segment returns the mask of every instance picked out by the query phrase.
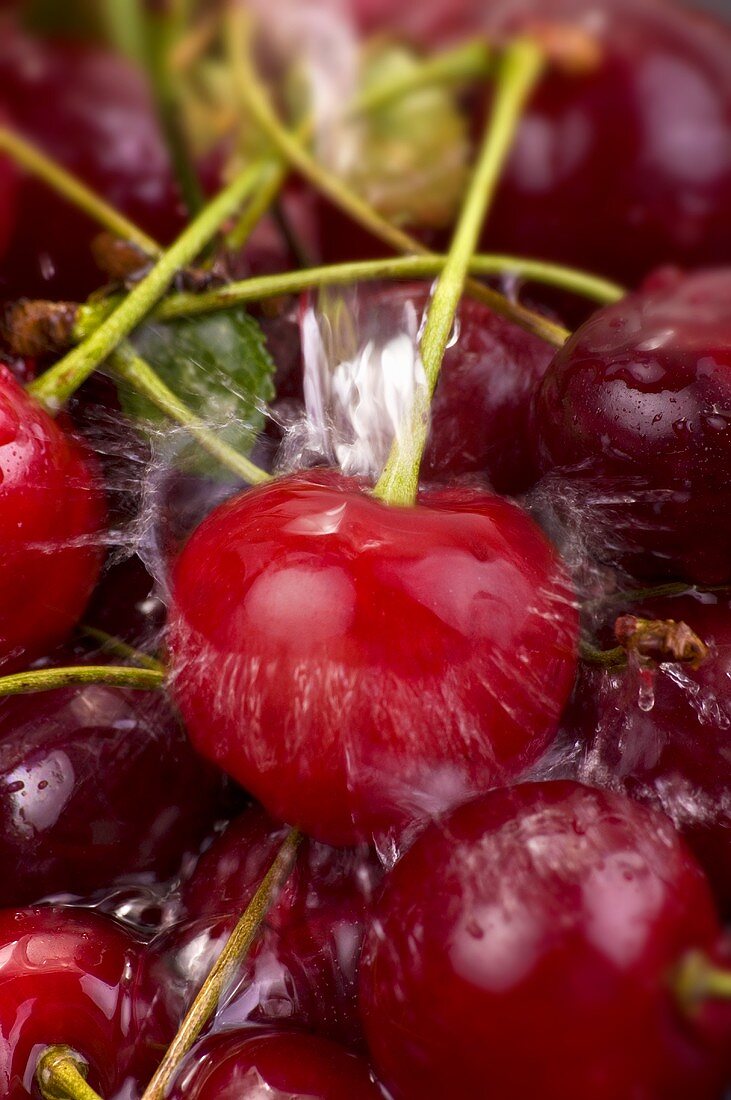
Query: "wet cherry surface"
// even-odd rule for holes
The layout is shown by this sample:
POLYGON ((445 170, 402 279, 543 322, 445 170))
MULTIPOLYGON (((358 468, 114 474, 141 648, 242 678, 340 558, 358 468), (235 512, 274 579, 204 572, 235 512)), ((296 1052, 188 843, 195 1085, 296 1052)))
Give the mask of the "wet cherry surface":
POLYGON ((265 1095, 272 1100, 298 1100, 305 1097, 314 1100, 376 1100, 384 1095, 371 1077, 366 1063, 325 1040, 297 1033, 234 1030, 204 1039, 188 1054, 179 1071, 169 1100, 251 1100, 265 1095))
POLYGON ((157 994, 148 985, 146 973, 147 961, 142 945, 116 922, 91 912, 66 908, 43 908, 0 911, 0 1088, 6 1100, 21 1100, 39 1095, 33 1081, 38 1057, 49 1044, 69 1045, 89 1063, 89 1085, 110 1098, 129 1077, 144 1084, 159 1060, 159 1044, 170 1041, 169 1025, 156 1007, 157 994))
MULTIPOLYGON (((125 59, 81 42, 44 40, 25 34, 5 15, 0 23, 0 105, 10 112, 15 129, 81 179, 132 221, 161 241, 169 240, 183 226, 183 213, 175 191, 163 140, 159 133, 143 78, 125 59)), ((78 300, 105 281, 92 259, 89 244, 100 228, 38 180, 24 178, 11 246, 0 269, 0 297, 42 297, 78 300)))
POLYGON ((597 555, 616 560, 642 575, 720 583, 731 579, 731 511, 727 473, 731 459, 731 326, 731 269, 721 269, 685 276, 662 271, 637 293, 596 313, 556 356, 539 389, 535 417, 540 466, 571 487, 595 529, 597 555))
POLYGON ((664 600, 632 609, 646 618, 672 619, 688 624, 709 647, 709 655, 696 670, 688 665, 668 664, 640 670, 635 666, 607 670, 583 665, 565 726, 585 745, 580 769, 595 782, 621 787, 635 797, 664 809, 685 835, 706 872, 726 913, 731 912, 731 755, 729 749, 731 714, 728 686, 731 675, 731 613, 728 596, 707 595, 664 600))
POLYGON ((540 1096, 550 1100, 614 1100, 621 1096, 683 1100, 691 1095, 715 1100, 722 1094, 721 1056, 679 1011, 671 985, 673 970, 690 949, 714 950, 720 929, 705 878, 667 819, 621 796, 563 782, 525 785, 484 796, 429 827, 392 871, 367 940, 361 967, 361 1005, 367 1038, 377 1071, 396 1098, 466 1095, 492 1098, 540 1096))
POLYGON ((95 583, 100 565, 99 531, 104 517, 103 499, 92 457, 21 389, 6 367, 0 365, 0 524, 3 528, 0 549, 0 670, 8 672, 62 640, 81 615, 95 583))
MULTIPOLYGON (((305 838, 300 843, 295 866, 273 908, 268 912, 264 934, 254 947, 236 992, 218 1013, 219 1025, 227 1027, 251 1021, 258 1023, 296 1023, 352 1046, 361 1037, 355 1002, 355 977, 365 924, 382 872, 378 861, 366 850, 333 849, 305 838)), ((182 894, 183 911, 191 922, 182 928, 172 961, 181 973, 196 944, 209 963, 223 934, 247 907, 289 830, 275 823, 255 804, 231 823, 223 834, 201 857, 182 894)))
POLYGON ((525 513, 505 500, 472 489, 427 493, 417 509, 390 508, 365 495, 359 483, 331 472, 291 477, 236 497, 212 513, 191 538, 175 566, 169 637, 176 695, 195 747, 233 776, 273 814, 327 843, 348 844, 441 810, 518 773, 540 755, 552 737, 574 676, 576 621, 570 586, 549 543, 525 513))
MULTIPOLYGON (((163 878, 177 871, 185 852, 196 849, 217 818, 221 781, 215 769, 205 766, 190 747, 179 719, 162 695, 99 684, 0 699, 0 864, 5 869, 0 886, 0 905, 22 905, 55 893, 86 895, 111 886, 123 876, 151 872, 163 878)), ((80 663, 77 653, 62 651, 55 660, 62 665, 80 663)))

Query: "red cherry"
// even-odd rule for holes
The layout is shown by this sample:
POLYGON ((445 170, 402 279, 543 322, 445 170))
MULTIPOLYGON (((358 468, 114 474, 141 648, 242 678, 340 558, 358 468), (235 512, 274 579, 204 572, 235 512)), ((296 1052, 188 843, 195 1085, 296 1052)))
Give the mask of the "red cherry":
POLYGON ((95 539, 103 522, 103 502, 91 457, 23 391, 6 367, 0 365, 0 527, 3 533, 0 549, 0 667, 5 672, 50 648, 68 633, 83 612, 99 571, 101 553, 95 539))
MULTIPOLYGON (((195 850, 215 822, 220 784, 217 775, 194 754, 177 717, 162 696, 98 684, 0 700, 0 865, 5 869, 0 885, 0 905, 20 905, 60 892, 85 895, 113 884, 123 876, 152 872, 163 878, 177 871, 185 852, 195 850)), ((62 653, 59 663, 79 664, 78 655, 62 653)))
POLYGON ((731 459, 731 268, 682 276, 664 276, 619 303, 602 309, 578 330, 550 366, 539 389, 536 405, 536 429, 540 465, 568 484, 588 511, 588 528, 596 528, 596 555, 619 561, 636 573, 716 583, 731 579, 731 505, 727 473, 731 459))
POLYGON ((182 1063, 169 1096, 171 1100, 254 1100, 264 1094, 272 1100, 346 1100, 382 1100, 383 1094, 373 1079, 365 1062, 326 1040, 293 1032, 261 1032, 248 1029, 232 1031, 208 1037, 197 1044, 182 1063))
POLYGON ((214 511, 194 533, 179 559, 173 577, 170 640, 175 692, 195 746, 250 790, 276 818, 292 822, 323 842, 347 845, 440 811, 519 773, 538 757, 552 738, 575 671, 576 616, 569 584, 551 545, 524 512, 506 500, 470 489, 426 493, 416 509, 391 508, 366 495, 360 484, 332 472, 289 477, 236 497, 214 511))
POLYGON ((146 1082, 160 1058, 159 1046, 171 1037, 156 1007, 152 990, 147 985, 145 952, 141 944, 114 921, 92 912, 67 908, 43 908, 0 911, 0 1089, 5 1100, 22 1100, 39 1095, 33 1081, 38 1059, 47 1045, 68 1045, 89 1063, 89 1085, 105 1096, 118 1095, 125 1081, 146 1082))
POLYGON ((541 1096, 542 1100, 613 1100, 630 1096, 645 1100, 686 1100, 690 1096, 718 1100, 722 1092, 721 1053, 711 1049, 681 1012, 672 987, 673 970, 689 950, 711 950, 721 933, 705 878, 667 819, 619 795, 564 782, 525 785, 490 793, 428 828, 390 874, 361 961, 361 1008, 373 1063, 396 1100, 459 1095, 492 1098, 541 1096))
MULTIPOLYGON (((465 297, 459 307, 454 341, 446 351, 431 412, 431 432, 421 471, 426 480, 438 481, 473 473, 485 474, 496 492, 515 494, 528 488, 536 478, 530 423, 530 402, 552 358, 553 351, 544 341, 527 333, 474 300, 465 297)), ((358 346, 382 348, 406 334, 415 336, 430 299, 430 287, 422 283, 363 288, 352 302, 353 325, 358 346)), ((309 347, 311 311, 302 311, 303 347, 309 347)), ((341 366, 338 362, 328 364, 333 370, 341 366)), ((323 319, 327 330, 329 317, 323 319)))
MULTIPOLYGON (((175 235, 185 221, 143 76, 121 57, 79 42, 41 40, 28 36, 6 17, 0 26, 0 101, 8 110, 18 131, 90 186, 116 208, 163 243, 175 235)), ((104 281, 92 258, 89 244, 100 228, 39 181, 24 178, 12 246, 0 270, 0 296, 82 299, 104 281)))
POLYGON ((731 758, 728 751, 731 714, 728 685, 731 674, 731 609, 728 598, 705 595, 700 598, 664 600, 634 610, 644 618, 668 618, 687 623, 710 648, 709 655, 696 670, 687 665, 663 664, 650 673, 649 685, 644 670, 641 681, 637 668, 603 669, 584 665, 565 724, 584 744, 581 772, 600 785, 619 785, 631 795, 665 810, 688 840, 726 911, 731 912, 731 758))
MULTIPOLYGON (((219 1012, 219 1023, 226 1027, 251 1022, 275 1024, 286 1019, 353 1046, 360 1034, 355 1005, 355 974, 366 920, 381 873, 380 864, 366 851, 333 849, 304 838, 300 845, 295 866, 274 907, 268 912, 266 932, 254 946, 246 976, 239 984, 243 993, 234 995, 219 1012)), ((222 836, 201 856, 190 880, 183 886, 182 907, 195 926, 184 928, 180 944, 174 949, 179 970, 190 956, 194 939, 210 964, 225 930, 229 930, 250 902, 288 832, 254 804, 230 824, 222 836), (211 942, 211 951, 205 950, 206 939, 211 942)))

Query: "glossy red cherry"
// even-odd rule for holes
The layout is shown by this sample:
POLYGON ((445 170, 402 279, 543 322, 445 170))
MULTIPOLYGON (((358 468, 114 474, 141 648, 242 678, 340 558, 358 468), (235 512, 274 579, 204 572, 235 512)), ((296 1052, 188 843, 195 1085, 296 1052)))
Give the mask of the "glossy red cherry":
POLYGON ((596 530, 592 548, 599 557, 620 562, 636 573, 715 583, 731 579, 731 506, 727 473, 731 459, 731 268, 686 275, 662 275, 635 294, 598 312, 576 332, 549 367, 538 393, 535 418, 539 460, 542 470, 569 484, 581 504, 588 509, 587 527, 596 530))
POLYGON ((599 785, 621 786, 632 796, 663 808, 688 840, 726 912, 731 912, 731 759, 728 749, 731 714, 728 685, 731 674, 731 607, 726 596, 663 600, 631 609, 645 618, 671 619, 689 624, 711 651, 696 670, 689 665, 662 664, 652 669, 604 669, 583 665, 565 725, 583 744, 581 772, 599 785))
MULTIPOLYGON (((355 1001, 355 975, 367 916, 382 872, 377 860, 366 850, 333 849, 304 838, 299 847, 295 865, 277 901, 267 915, 266 930, 254 946, 237 993, 218 1012, 220 1026, 240 1025, 248 1021, 273 1024, 292 1022, 351 1045, 360 1037, 355 1001)), ((182 902, 185 915, 196 924, 183 930, 181 944, 175 950, 179 972, 191 956, 194 937, 209 964, 225 928, 229 929, 247 907, 287 834, 287 828, 276 824, 255 804, 241 814, 200 858, 190 880, 183 887, 182 902), (205 949, 206 939, 210 939, 211 951, 205 949)))
POLYGON ((718 1100, 722 1094, 721 1055, 681 1012, 672 986, 674 970, 689 950, 712 950, 721 933, 704 876, 667 819, 621 796, 566 782, 525 785, 488 794, 429 827, 390 874, 361 961, 361 1008, 373 1064, 396 1100, 457 1095, 493 1098, 540 1096, 544 1100, 612 1100, 630 1096, 645 1100, 685 1100, 689 1095, 718 1100))
POLYGON ((101 553, 98 543, 105 510, 93 462, 87 452, 23 391, 6 367, 0 365, 0 527, 3 533, 0 548, 0 669, 5 672, 49 649, 66 635, 82 614, 100 569, 101 553))
POLYGON ((195 746, 252 792, 276 818, 294 823, 324 842, 345 845, 431 815, 517 774, 540 755, 553 736, 574 675, 576 617, 569 584, 550 544, 525 513, 505 500, 472 489, 431 492, 413 509, 390 507, 366 495, 362 486, 331 471, 285 478, 232 499, 209 516, 191 538, 177 562, 173 578, 170 637, 175 692, 195 746))
POLYGON ((39 1095, 34 1079, 37 1062, 46 1045, 70 1045, 89 1065, 89 1085, 106 1097, 117 1095, 126 1082, 146 1083, 160 1058, 159 1044, 171 1039, 159 1016, 146 975, 147 962, 143 946, 116 922, 92 912, 63 908, 43 908, 0 911, 0 1090, 5 1100, 25 1100, 39 1095))
MULTIPOLYGON (((18 131, 81 179, 142 228, 164 243, 183 225, 183 213, 171 175, 168 158, 143 77, 121 57, 79 42, 32 39, 5 16, 0 27, 0 103, 8 110, 18 131)), ((13 241, 0 270, 0 297, 14 298, 19 296, 80 299, 105 281, 92 259, 89 244, 100 228, 38 180, 23 179, 13 241)))
MULTIPOLYGON (((465 297, 458 310, 455 338, 445 354, 436 393, 431 408, 431 432, 421 471, 426 480, 442 481, 468 474, 484 474, 497 492, 515 494, 528 488, 536 477, 530 422, 530 402, 554 354, 548 344, 520 329, 481 304, 465 297)), ((412 337, 414 345, 430 294, 429 285, 416 283, 362 289, 348 302, 358 348, 396 348, 396 340, 412 337)), ((320 316, 308 309, 302 311, 303 346, 312 361, 305 368, 316 374, 326 344, 322 341, 314 348, 311 340, 320 316)), ((329 373, 343 371, 342 363, 333 360, 326 365, 329 373)), ((391 360, 382 370, 397 371, 397 364, 391 360)), ((330 319, 326 313, 322 320, 327 335, 330 319)), ((354 411, 360 416, 360 403, 354 411)))
POLYGON ((171 1100, 254 1100, 264 1094, 272 1100, 346 1100, 378 1100, 384 1095, 373 1079, 365 1062, 323 1039, 294 1032, 263 1032, 248 1030, 234 1030, 205 1038, 194 1047, 182 1064, 169 1095, 171 1100))
MULTIPOLYGON (((57 893, 87 895, 133 874, 152 873, 163 878, 177 871, 185 853, 196 849, 216 819, 220 781, 215 770, 206 766, 192 750, 177 716, 162 696, 99 684, 0 700, 0 865, 5 869, 0 884, 0 905, 20 905, 57 893)), ((79 664, 77 654, 61 653, 59 663, 79 664)))

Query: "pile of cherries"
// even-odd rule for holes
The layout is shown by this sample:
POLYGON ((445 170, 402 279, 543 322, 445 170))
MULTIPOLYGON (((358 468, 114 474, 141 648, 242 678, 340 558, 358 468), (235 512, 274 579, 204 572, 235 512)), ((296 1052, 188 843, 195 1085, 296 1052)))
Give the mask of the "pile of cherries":
MULTIPOLYGON (((183 1100, 483 1098, 487 1100, 721 1100, 731 1084, 731 673, 731 269, 731 186, 731 30, 664 0, 428 0, 417 6, 350 0, 348 16, 363 34, 387 34, 423 55, 484 34, 496 48, 523 32, 551 45, 552 59, 526 109, 480 248, 582 267, 628 288, 601 309, 532 283, 525 297, 541 314, 579 326, 559 350, 468 295, 462 299, 435 396, 417 503, 407 508, 373 494, 373 478, 291 453, 314 377, 307 326, 320 301, 280 299, 259 316, 278 366, 278 392, 264 446, 273 477, 254 489, 171 469, 165 505, 152 519, 144 482, 157 457, 143 426, 128 419, 109 380, 92 379, 55 418, 25 387, 54 361, 5 354, 0 385, 0 1098, 41 1097, 36 1068, 47 1047, 67 1046, 102 1100, 140 1098, 231 933, 295 828, 297 853, 250 948, 201 1033, 181 1061, 166 1095, 183 1100), (166 671, 164 691, 96 680, 14 695, 17 673, 140 663, 166 671), (565 65, 555 45, 573 44, 565 65)), ((132 63, 90 42, 42 38, 5 11, 0 24, 0 118, 165 245, 187 220, 144 78, 132 63)), ((93 221, 0 155, 0 295, 8 307, 23 297, 77 301, 110 290, 92 258, 93 221)), ((429 284, 364 284, 350 321, 358 346, 392 351, 430 307, 429 284)), ((300 180, 284 198, 319 260, 383 253, 300 180)), ((230 271, 287 270, 294 262, 291 238, 270 215, 230 271)), ((456 98, 478 133, 483 111, 468 94, 456 98)), ((447 228, 409 226, 431 241, 447 228)))

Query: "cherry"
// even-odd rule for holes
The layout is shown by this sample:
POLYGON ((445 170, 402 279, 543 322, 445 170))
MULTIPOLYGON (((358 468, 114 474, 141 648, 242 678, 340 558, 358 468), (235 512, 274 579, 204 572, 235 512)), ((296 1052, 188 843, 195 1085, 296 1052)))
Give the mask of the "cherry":
POLYGON ((373 1079, 365 1062, 324 1039, 292 1032, 261 1032, 249 1030, 232 1031, 207 1037, 197 1044, 183 1062, 169 1094, 170 1100, 247 1100, 254 1100, 264 1093, 273 1100, 298 1100, 303 1097, 313 1100, 376 1100, 384 1095, 373 1079))
MULTIPOLYGON (((10 241, 17 215, 18 197, 18 173, 12 161, 4 155, 0 155, 0 259, 4 254, 10 241)), ((9 120, 4 112, 0 111, 0 125, 7 125, 9 120)))
POLYGON ((321 841, 345 846, 438 812, 523 771, 550 743, 574 676, 576 621, 569 584, 553 549, 527 515, 507 501, 473 489, 432 491, 414 509, 392 508, 366 495, 361 484, 332 471, 290 477, 239 495, 214 511, 195 532, 178 559, 172 581, 170 644, 175 693, 195 747, 239 781, 278 819, 290 821, 321 841))
POLYGON ((605 669, 584 665, 567 719, 567 729, 584 743, 581 771, 595 783, 620 786, 632 796, 665 809, 688 840, 726 911, 731 913, 731 759, 728 750, 731 709, 727 687, 731 671, 731 608, 728 597, 704 597, 662 600, 638 610, 643 618, 669 618, 688 624, 710 648, 710 653, 697 669, 687 665, 661 664, 652 671, 633 667, 605 669))
POLYGON ((54 906, 22 910, 0 911, 0 1086, 4 1100, 22 1100, 39 1095, 33 1081, 38 1059, 48 1045, 62 1044, 70 1047, 89 1063, 89 1085, 105 1096, 112 1096, 127 1081, 144 1082, 153 1073, 160 1055, 158 1045, 170 1041, 169 1026, 158 1009, 146 976, 147 958, 141 943, 115 921, 92 912, 54 906))
POLYGON ((3 535, 0 551, 0 667, 4 673, 62 640, 80 616, 92 590, 100 567, 101 551, 95 543, 103 520, 103 502, 91 456, 21 389, 7 368, 0 364, 0 525, 3 535))
MULTIPOLYGON (((0 700, 0 863, 5 870, 0 885, 0 905, 24 904, 58 892, 86 895, 133 874, 152 873, 163 878, 177 870, 186 851, 195 850, 215 821, 221 784, 214 770, 203 764, 190 747, 178 719, 163 696, 98 684, 0 700)), ((65 651, 57 657, 61 664, 79 664, 78 655, 65 651)))
POLYGON ((722 1093, 721 1054, 681 1011, 673 987, 673 972, 690 950, 712 951, 721 932, 705 878, 668 819, 622 796, 567 782, 529 784, 489 793, 429 827, 390 873, 361 960, 361 1006, 366 1034, 376 1069, 395 1098, 461 1096, 615 1100, 619 1097, 683 1100, 689 1096, 718 1099, 722 1093))
POLYGON ((589 511, 588 520, 598 531, 597 555, 619 561, 635 573, 715 583, 731 579, 731 510, 726 476, 731 456, 731 328, 727 319, 731 302, 731 268, 686 275, 664 273, 622 301, 601 310, 582 326, 555 358, 541 383, 536 402, 536 432, 540 466, 569 484, 589 511))
MULTIPOLYGON (((552 349, 540 339, 527 333, 474 300, 465 297, 458 310, 455 340, 445 354, 435 397, 431 407, 431 433, 421 470, 426 480, 438 481, 475 473, 485 474, 496 492, 515 494, 529 487, 536 478, 530 429, 530 404, 533 395, 552 358, 552 349)), ((430 286, 416 283, 363 289, 353 301, 353 324, 359 347, 385 348, 406 334, 416 342, 419 325, 429 302, 430 286)), ((308 348, 311 314, 302 310, 303 347, 308 348)), ((306 369, 317 372, 320 357, 313 355, 306 369)), ((370 399, 366 393, 353 411, 361 417, 361 405, 370 399)), ((327 363, 331 372, 343 370, 340 362, 327 363)), ((395 371, 395 364, 384 364, 382 369, 395 371)))
MULTIPOLYGON (((159 132, 143 77, 125 60, 96 47, 77 42, 31 38, 5 16, 0 29, 0 102, 7 108, 19 133, 75 174, 138 225, 164 243, 181 229, 185 217, 172 180, 165 144, 159 132)), ((25 296, 81 300, 103 281, 88 247, 100 228, 37 180, 26 178, 23 182, 13 242, 0 271, 0 295, 10 298, 25 296)))
MULTIPOLYGON (((243 992, 232 997, 218 1015, 224 1026, 249 1022, 276 1024, 286 1019, 353 1046, 360 1036, 355 1005, 355 973, 371 898, 382 873, 378 862, 366 851, 332 849, 305 838, 299 846, 296 865, 267 919, 265 931, 254 946, 240 987, 243 992)), ((183 910, 193 925, 184 928, 174 951, 173 966, 180 970, 193 953, 211 963, 225 929, 229 931, 251 900, 288 832, 271 820, 259 806, 251 805, 200 858, 182 893, 183 910)))

